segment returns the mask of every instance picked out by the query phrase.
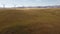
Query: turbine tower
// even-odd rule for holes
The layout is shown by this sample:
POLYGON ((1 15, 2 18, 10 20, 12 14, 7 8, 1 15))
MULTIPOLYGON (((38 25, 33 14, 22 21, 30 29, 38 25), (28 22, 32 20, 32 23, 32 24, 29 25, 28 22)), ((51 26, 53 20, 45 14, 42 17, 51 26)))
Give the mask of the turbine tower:
POLYGON ((16 8, 16 4, 14 4, 14 8, 16 8))
POLYGON ((3 8, 5 8, 5 4, 3 4, 3 8))

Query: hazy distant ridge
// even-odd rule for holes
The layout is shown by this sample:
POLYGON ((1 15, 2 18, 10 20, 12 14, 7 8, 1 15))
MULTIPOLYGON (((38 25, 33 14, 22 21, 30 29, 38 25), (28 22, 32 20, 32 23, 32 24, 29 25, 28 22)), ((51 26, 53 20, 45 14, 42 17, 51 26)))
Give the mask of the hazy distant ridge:
POLYGON ((60 5, 56 5, 54 6, 32 6, 24 7, 26 6, 22 7, 16 7, 19 8, 60 8, 60 5))

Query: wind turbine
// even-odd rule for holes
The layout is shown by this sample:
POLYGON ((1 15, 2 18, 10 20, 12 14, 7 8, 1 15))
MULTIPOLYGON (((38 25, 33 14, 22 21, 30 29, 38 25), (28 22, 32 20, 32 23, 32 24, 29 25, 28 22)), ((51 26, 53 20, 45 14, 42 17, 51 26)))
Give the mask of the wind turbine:
POLYGON ((14 8, 16 8, 16 4, 14 4, 14 8))
POLYGON ((17 1, 13 0, 14 2, 13 3, 15 9, 16 7, 16 2, 17 1))
POLYGON ((5 8, 5 4, 1 4, 3 5, 3 8, 5 8))

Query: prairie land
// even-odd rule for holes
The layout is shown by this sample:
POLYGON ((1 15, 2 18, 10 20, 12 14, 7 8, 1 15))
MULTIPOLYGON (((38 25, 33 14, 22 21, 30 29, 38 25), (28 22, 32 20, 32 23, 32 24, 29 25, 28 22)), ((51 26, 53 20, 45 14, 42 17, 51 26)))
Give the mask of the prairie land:
POLYGON ((56 8, 44 9, 37 9, 39 8, 33 9, 27 9, 23 8, 25 9, 21 8, 23 9, 19 8, 15 8, 17 9, 0 9, 0 34, 60 34, 60 8, 56 8))

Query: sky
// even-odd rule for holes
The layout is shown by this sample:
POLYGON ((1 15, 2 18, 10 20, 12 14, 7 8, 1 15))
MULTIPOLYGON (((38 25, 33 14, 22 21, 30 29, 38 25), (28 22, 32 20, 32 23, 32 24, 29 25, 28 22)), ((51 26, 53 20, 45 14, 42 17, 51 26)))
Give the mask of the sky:
POLYGON ((14 5, 19 6, 42 6, 55 5, 60 5, 60 0, 0 0, 0 6, 1 8, 4 3, 6 7, 13 7, 14 5))

